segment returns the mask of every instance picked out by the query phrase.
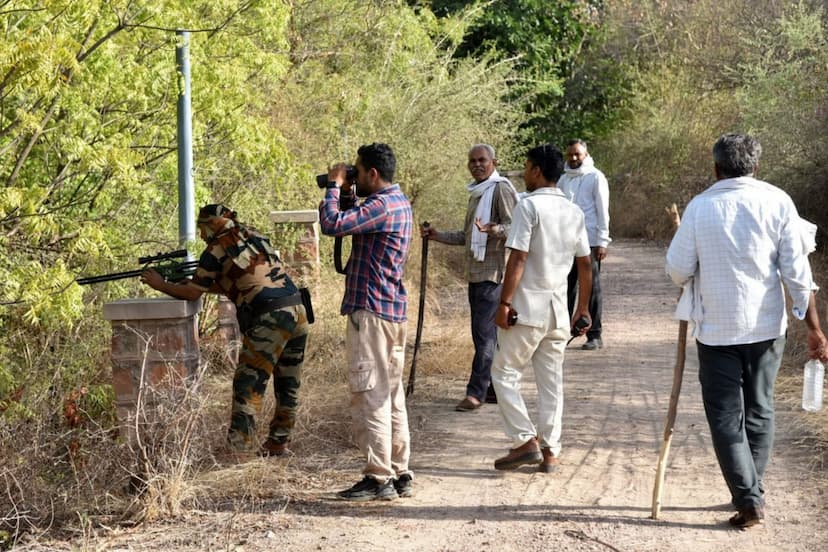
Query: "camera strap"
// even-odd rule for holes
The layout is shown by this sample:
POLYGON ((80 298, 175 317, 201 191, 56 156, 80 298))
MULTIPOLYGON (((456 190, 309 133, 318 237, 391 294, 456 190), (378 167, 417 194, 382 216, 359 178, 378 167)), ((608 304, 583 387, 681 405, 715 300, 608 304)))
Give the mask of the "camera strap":
POLYGON ((334 237, 334 249, 333 256, 334 266, 337 273, 342 274, 346 274, 342 262, 342 237, 334 237))

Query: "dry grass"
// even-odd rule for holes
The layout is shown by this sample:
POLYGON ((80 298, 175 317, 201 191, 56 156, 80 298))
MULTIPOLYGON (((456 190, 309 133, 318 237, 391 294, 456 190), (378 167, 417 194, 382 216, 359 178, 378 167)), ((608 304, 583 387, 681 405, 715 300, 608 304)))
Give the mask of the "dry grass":
MULTIPOLYGON (((344 346, 345 320, 339 313, 342 290, 342 276, 324 272, 314 287, 314 308, 317 320, 312 328, 307 350, 296 422, 291 444, 295 455, 287 458, 253 459, 243 464, 222 464, 213 453, 221 448, 229 419, 232 373, 222 346, 214 342, 202 350, 205 371, 199 395, 199 407, 188 410, 203 432, 198 449, 189 451, 192 457, 185 463, 194 468, 186 474, 169 469, 166 480, 155 473, 156 488, 143 501, 144 509, 136 518, 149 519, 180 513, 183 508, 194 510, 270 511, 293 498, 349 485, 362 467, 362 457, 352 441, 344 346)), ((436 275, 430 283, 426 301, 426 321, 418 364, 417 394, 421 397, 435 389, 424 381, 432 376, 461 376, 466 374, 473 353, 471 339, 457 339, 458 327, 468 334, 468 326, 465 284, 441 263, 429 259, 436 275)), ((410 362, 416 327, 419 281, 409 282, 408 362, 410 362)), ((257 424, 261 440, 266 437, 267 425, 274 407, 274 398, 269 386, 257 424)), ((414 250, 406 273, 419 275, 419 250, 414 250)), ((185 456, 184 451, 169 451, 174 456, 185 456)), ((412 430, 416 431, 417 421, 412 420, 412 430)), ((452 252, 436 252, 435 257, 452 252)), ((181 463, 167 462, 170 467, 181 463)))
MULTIPOLYGON (((824 407, 819 412, 807 412, 801 409, 801 403, 803 380, 803 367, 808 359, 806 344, 806 326, 802 322, 790 320, 785 358, 777 381, 776 392, 777 401, 790 410, 789 418, 793 420, 794 444, 801 452, 812 473, 824 473, 828 462, 828 408, 824 407)), ((817 282, 820 286, 825 285, 822 276, 828 266, 828 260, 820 256, 811 256, 811 262, 817 282)), ((823 329, 828 328, 828 301, 823 292, 817 294, 817 303, 823 329)), ((816 478, 816 484, 820 485, 823 493, 828 493, 828 482, 823 478, 816 478)))
MULTIPOLYGON (((174 516, 193 516, 200 512, 265 513, 284 511, 290 502, 313 500, 318 493, 348 486, 361 469, 362 459, 351 438, 349 398, 344 367, 344 320, 339 314, 343 277, 325 271, 313 286, 317 321, 312 328, 306 356, 297 421, 291 446, 296 455, 283 458, 253 459, 242 464, 222 463, 215 454, 223 445, 229 417, 233 368, 228 363, 224 344, 208 339, 202 341, 202 372, 188 393, 152 396, 152 407, 142 419, 142 442, 130 443, 114 439, 111 427, 89 425, 71 432, 56 429, 53 420, 2 426, 0 480, 4 490, 0 528, 12 535, 29 534, 32 539, 68 537, 79 543, 96 541, 95 535, 115 526, 174 516), (138 481, 144 492, 131 495, 126 489, 138 481), (23 434, 29 435, 25 446, 19 446, 23 434), (79 442, 71 454, 71 442, 79 442)), ((448 389, 466 378, 473 353, 469 330, 466 286, 456 269, 458 248, 434 246, 430 250, 428 292, 425 305, 426 316, 419 360, 416 401, 444 399, 448 389)), ((794 424, 793 446, 801 448, 815 474, 824 471, 828 438, 828 407, 817 413, 805 413, 798 408, 802 381, 804 324, 792 322, 786 359, 778 381, 778 407, 794 424)), ((410 312, 407 360, 410 364, 416 328, 419 282, 419 243, 415 243, 407 268, 410 312)), ((257 422, 263 440, 275 401, 270 389, 257 422)), ((418 432, 425 420, 411 419, 412 433, 418 432)))
MULTIPOLYGON (((362 467, 361 456, 352 441, 344 346, 345 320, 339 313, 342 294, 343 277, 324 270, 313 287, 316 321, 311 330, 303 373, 299 407, 291 444, 294 456, 287 458, 254 460, 241 466, 211 465, 191 480, 193 507, 204 509, 229 506, 228 501, 243 504, 246 511, 258 504, 266 509, 291 498, 349 485, 362 467)), ((441 257, 454 253, 453 248, 430 253, 428 290, 425 307, 426 316, 418 366, 417 394, 419 399, 435 391, 431 376, 463 377, 467 373, 473 353, 471 338, 458 339, 458 327, 468 335, 468 322, 465 283, 446 264, 441 257)), ((222 442, 229 416, 231 371, 227 368, 217 371, 208 369, 203 394, 210 398, 210 441, 217 444, 222 442)), ((406 361, 410 363, 416 328, 419 282, 410 276, 419 277, 420 249, 416 239, 406 270, 409 295, 408 350, 406 361)), ((263 440, 274 404, 273 394, 268 391, 257 423, 263 440)), ((417 420, 412 420, 412 430, 416 431, 417 420)), ((212 354, 219 362, 221 351, 212 354)))

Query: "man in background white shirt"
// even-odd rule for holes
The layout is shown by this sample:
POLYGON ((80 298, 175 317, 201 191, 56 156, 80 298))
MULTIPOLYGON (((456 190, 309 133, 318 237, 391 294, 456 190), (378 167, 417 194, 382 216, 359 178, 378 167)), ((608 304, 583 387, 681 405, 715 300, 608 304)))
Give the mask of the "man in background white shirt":
POLYGON ((762 148, 758 141, 749 135, 725 134, 713 145, 714 168, 717 182, 690 202, 667 253, 667 272, 676 284, 685 287, 682 303, 690 303, 681 317, 693 320, 699 359, 699 377, 704 405, 716 454, 736 511, 729 524, 742 528, 762 523, 764 516, 764 473, 770 456, 774 433, 774 385, 785 345, 787 322, 783 284, 791 298, 793 316, 806 322, 809 357, 828 360, 828 344, 821 329, 815 302, 816 289, 808 259, 813 243, 790 197, 783 190, 754 178, 762 148))
MULTIPOLYGON (((592 284, 589 307, 592 325, 587 334, 587 341, 581 348, 587 350, 595 350, 603 347, 602 334, 602 294, 600 280, 600 272, 601 262, 606 258, 608 245, 611 241, 609 234, 609 189, 607 180, 603 173, 594 166, 593 158, 589 155, 586 143, 576 138, 567 144, 565 172, 558 180, 557 186, 565 196, 581 208, 584 214, 591 253, 591 262, 592 284)), ((568 307, 571 316, 574 310, 575 299, 578 288, 578 271, 574 262, 568 276, 568 307)))

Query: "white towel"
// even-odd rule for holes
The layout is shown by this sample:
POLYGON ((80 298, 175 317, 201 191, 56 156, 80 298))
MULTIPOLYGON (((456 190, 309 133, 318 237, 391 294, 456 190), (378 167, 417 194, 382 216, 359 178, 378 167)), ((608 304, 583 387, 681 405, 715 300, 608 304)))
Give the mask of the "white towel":
POLYGON ((803 218, 799 217, 799 222, 803 247, 808 255, 809 254, 816 250, 816 239, 817 226, 803 218))
MULTIPOLYGON (((474 216, 475 220, 479 220, 482 225, 488 224, 491 218, 492 204, 495 188, 498 182, 504 183, 515 197, 517 197, 517 191, 509 180, 500 176, 498 172, 494 170, 488 179, 479 183, 475 182, 468 184, 467 189, 472 197, 480 197, 474 216)), ((488 239, 488 234, 479 230, 476 224, 472 224, 470 244, 470 248, 474 257, 478 262, 482 262, 485 258, 488 239)))
POLYGON ((703 317, 700 294, 695 283, 699 273, 697 270, 696 274, 685 283, 674 314, 675 319, 693 322, 693 326, 691 332, 691 336, 695 338, 699 335, 700 327, 703 317))

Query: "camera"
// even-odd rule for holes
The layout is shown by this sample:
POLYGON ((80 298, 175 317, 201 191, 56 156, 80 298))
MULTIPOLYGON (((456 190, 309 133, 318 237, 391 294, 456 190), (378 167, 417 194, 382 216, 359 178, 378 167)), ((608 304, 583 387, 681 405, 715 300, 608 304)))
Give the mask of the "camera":
MULTIPOLYGON (((355 166, 351 165, 346 165, 346 175, 345 177, 346 181, 350 181, 354 180, 357 176, 357 170, 355 166)), ((328 174, 324 173, 316 176, 316 182, 319 188, 326 188, 328 181, 328 174)))
POLYGON ((571 330, 571 336, 575 337, 579 336, 582 329, 590 325, 590 321, 584 316, 581 316, 575 323, 574 327, 571 330))

